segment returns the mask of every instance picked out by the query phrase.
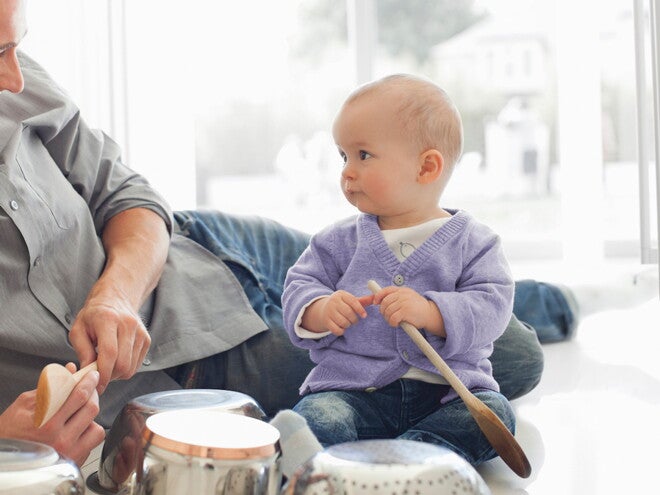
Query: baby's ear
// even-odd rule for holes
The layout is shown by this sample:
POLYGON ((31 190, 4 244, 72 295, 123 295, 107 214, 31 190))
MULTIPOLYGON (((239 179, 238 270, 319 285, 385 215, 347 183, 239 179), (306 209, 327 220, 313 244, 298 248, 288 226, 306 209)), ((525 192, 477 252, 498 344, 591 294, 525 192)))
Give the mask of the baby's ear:
POLYGON ((418 174, 418 179, 420 183, 425 184, 431 183, 438 179, 441 175, 444 167, 444 159, 441 153, 435 149, 430 149, 421 154, 419 160, 420 166, 418 174))

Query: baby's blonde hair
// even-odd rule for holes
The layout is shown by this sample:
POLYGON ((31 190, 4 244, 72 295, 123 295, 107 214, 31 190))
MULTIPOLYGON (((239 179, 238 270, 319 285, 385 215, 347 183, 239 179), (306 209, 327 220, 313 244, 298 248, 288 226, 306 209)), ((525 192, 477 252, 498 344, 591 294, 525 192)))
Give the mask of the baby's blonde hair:
POLYGON ((407 74, 393 74, 361 86, 348 96, 345 105, 365 95, 380 92, 394 96, 400 100, 398 111, 410 139, 418 145, 421 151, 432 149, 437 149, 443 156, 446 166, 451 170, 460 157, 463 146, 463 134, 462 121, 458 110, 445 91, 432 81, 420 77, 407 74))

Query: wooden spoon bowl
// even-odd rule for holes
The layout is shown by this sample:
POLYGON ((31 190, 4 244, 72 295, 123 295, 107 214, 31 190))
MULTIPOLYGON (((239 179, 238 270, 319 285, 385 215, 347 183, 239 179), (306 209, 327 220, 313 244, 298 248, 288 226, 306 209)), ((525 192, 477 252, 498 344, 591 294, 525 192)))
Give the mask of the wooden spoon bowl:
MULTIPOLYGON (((529 477, 531 473, 531 466, 524 452, 504 423, 500 419, 486 404, 468 390, 442 358, 414 326, 406 322, 402 322, 401 327, 445 378, 463 401, 485 436, 493 448, 507 465, 519 476, 523 478, 529 477)), ((375 281, 370 280, 368 286, 373 293, 380 292, 381 288, 375 281)))
POLYGON ((97 363, 94 362, 89 365, 72 374, 66 367, 56 363, 52 363, 44 367, 40 375, 37 386, 35 414, 34 419, 35 426, 39 428, 44 424, 59 410, 79 381, 84 377, 87 372, 97 369, 97 363))

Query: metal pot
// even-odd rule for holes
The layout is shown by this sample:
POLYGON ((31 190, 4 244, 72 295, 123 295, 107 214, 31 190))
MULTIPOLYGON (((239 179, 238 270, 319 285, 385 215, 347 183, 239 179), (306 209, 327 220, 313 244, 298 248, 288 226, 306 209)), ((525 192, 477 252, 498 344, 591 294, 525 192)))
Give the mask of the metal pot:
POLYGON ((141 455, 142 445, 142 435, 147 419, 155 414, 168 411, 192 409, 201 409, 225 412, 258 419, 265 419, 266 415, 258 403, 247 395, 232 391, 208 389, 186 389, 152 393, 135 398, 125 405, 116 418, 106 438, 100 459, 98 472, 92 474, 87 481, 88 486, 96 492, 103 494, 120 494, 127 493, 128 486, 132 484, 136 472, 137 462, 141 455))
POLYGON ((469 463, 448 449, 431 444, 407 440, 368 440, 334 445, 316 454, 298 468, 282 490, 282 495, 306 495, 325 494, 348 495, 372 495, 380 493, 391 495, 404 494, 435 495, 466 494, 490 495, 490 491, 481 477, 469 463))
POLYGON ((76 464, 72 461, 59 455, 52 447, 35 442, 7 439, 0 439, 0 495, 14 495, 18 493, 22 495, 75 495, 84 494, 85 487, 82 475, 76 464))
POLYGON ((279 430, 268 423, 253 418, 209 410, 181 410, 156 414, 147 419, 143 435, 143 458, 133 486, 132 495, 178 495, 185 494, 208 495, 274 495, 279 493, 282 478, 279 465, 279 430))

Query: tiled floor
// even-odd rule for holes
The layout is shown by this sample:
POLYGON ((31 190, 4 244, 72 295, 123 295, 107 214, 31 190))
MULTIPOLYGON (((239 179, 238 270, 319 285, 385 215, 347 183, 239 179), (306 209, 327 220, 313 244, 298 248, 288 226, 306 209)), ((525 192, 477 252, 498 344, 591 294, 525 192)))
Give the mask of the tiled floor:
MULTIPOLYGON (((532 475, 527 479, 520 479, 499 459, 493 460, 478 469, 494 495, 600 495, 646 493, 660 493, 656 476, 660 467, 657 451, 660 440, 660 301, 657 296, 646 302, 624 309, 609 309, 583 318, 574 341, 544 346, 546 364, 542 381, 536 389, 526 396, 513 402, 518 418, 517 438, 532 463, 532 475)), ((97 469, 100 448, 91 455, 83 471, 85 477, 97 469)), ((517 276, 526 276, 523 269, 517 276)))

